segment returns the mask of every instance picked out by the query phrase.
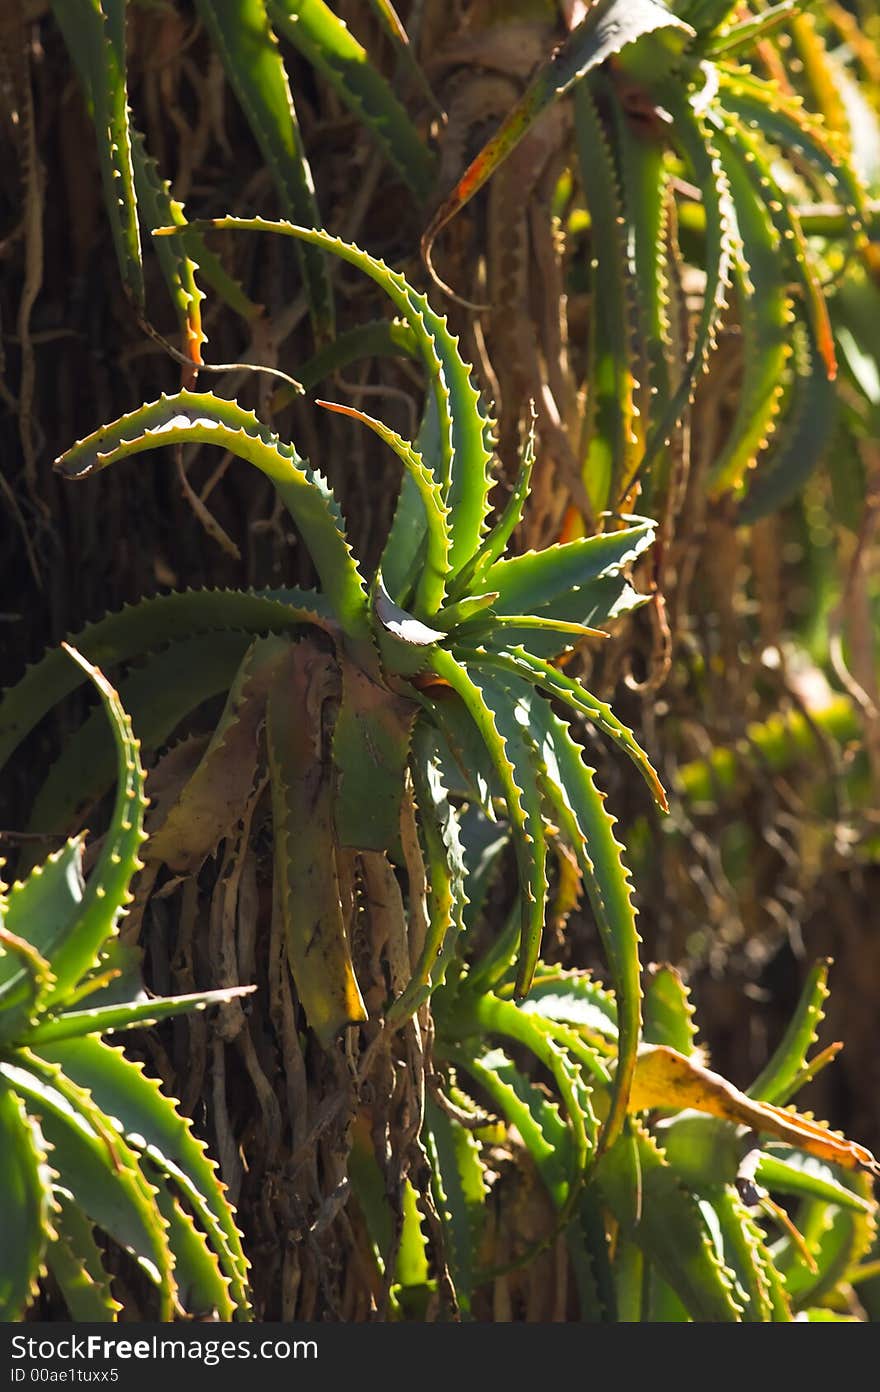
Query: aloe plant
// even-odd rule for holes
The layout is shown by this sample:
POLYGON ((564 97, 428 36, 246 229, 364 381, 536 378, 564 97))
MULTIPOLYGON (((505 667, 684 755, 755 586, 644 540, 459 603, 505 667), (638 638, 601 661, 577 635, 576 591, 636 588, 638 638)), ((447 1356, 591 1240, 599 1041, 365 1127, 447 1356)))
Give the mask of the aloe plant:
MULTIPOLYGON (((632 732, 558 662, 575 643, 643 603, 626 574, 654 539, 650 520, 612 517, 605 533, 514 556, 507 549, 529 493, 533 440, 506 506, 490 526, 491 426, 447 324, 402 276, 357 248, 316 230, 255 219, 222 218, 213 226, 291 236, 346 260, 381 286, 406 324, 427 376, 426 403, 418 440, 409 441, 356 409, 335 407, 378 434, 405 472, 392 525, 375 573, 367 579, 347 542, 344 518, 325 477, 236 402, 185 390, 139 408, 74 445, 57 463, 65 477, 80 478, 144 451, 185 442, 217 444, 266 473, 300 531, 321 582, 320 590, 208 591, 160 596, 96 622, 75 637, 81 651, 109 666, 142 658, 121 687, 144 744, 158 750, 207 698, 226 694, 221 719, 170 803, 159 807, 142 854, 149 864, 190 876, 250 817, 266 764, 270 792, 275 892, 290 971, 308 1025, 319 1046, 332 1055, 349 1027, 363 1025, 361 1072, 398 1038, 415 1049, 431 1009, 436 1089, 416 1124, 438 1229, 425 1237, 428 1196, 404 1170, 389 1189, 363 1112, 353 1122, 348 1170, 393 1314, 420 1317, 437 1294, 440 1256, 460 1312, 471 1313, 494 1269, 480 1239, 488 1182, 486 1146, 502 1143, 534 1166, 556 1217, 537 1248, 563 1236, 583 1319, 648 1318, 712 1320, 830 1318, 846 1273, 871 1243, 873 1204, 865 1175, 878 1172, 870 1152, 783 1106, 792 1090, 828 1058, 806 1062, 825 988, 819 969, 779 1053, 747 1096, 707 1068, 696 1049, 687 994, 673 971, 651 976, 643 1005, 635 910, 621 846, 573 725, 576 718, 607 737, 636 764, 661 809, 666 795, 632 732), (585 890, 605 950, 610 986, 540 962, 553 856, 569 865, 569 902, 585 890), (519 881, 509 924, 485 949, 476 931, 482 873, 473 840, 473 819, 490 826, 502 818, 493 852, 509 842, 519 881), (805 1199, 799 1228, 764 1190, 805 1199), (372 971, 352 942, 367 933, 372 971)), ((64 830, 112 776, 97 727, 88 721, 71 740, 36 801, 40 827, 64 830)), ((76 672, 50 651, 0 703, 0 762, 6 759, 44 714, 76 684, 76 672)))
MULTIPOLYGON (((807 5, 796 0, 747 13, 725 0, 680 0, 668 6, 656 0, 599 0, 535 75, 523 95, 441 205, 424 236, 426 255, 438 234, 561 96, 572 91, 575 143, 590 236, 592 306, 583 465, 585 482, 594 508, 617 505, 640 484, 650 512, 666 494, 672 436, 705 368, 734 288, 741 332, 743 369, 738 405, 722 449, 712 464, 708 487, 714 497, 746 495, 742 519, 752 521, 794 494, 828 443, 837 357, 822 283, 823 265, 797 207, 818 197, 838 206, 837 233, 864 245, 867 202, 845 135, 811 112, 775 69, 761 71, 768 46, 780 24, 795 23, 807 5), (695 258, 707 277, 691 345, 680 343, 677 247, 697 220, 701 245, 695 258)), ((821 39, 809 28, 812 48, 822 55, 821 39)))
MULTIPOLYGON (((817 963, 780 1046, 746 1095, 705 1067, 686 987, 675 969, 653 968, 645 986, 644 1029, 624 1128, 612 1147, 597 1159, 598 1127, 610 1104, 619 1038, 615 996, 584 972, 539 965, 530 993, 516 1002, 509 965, 480 961, 434 996, 438 1049, 458 1112, 430 1111, 429 1132, 437 1199, 460 1300, 467 1311, 484 1284, 505 1274, 487 1259, 489 1154, 502 1140, 485 1107, 516 1133, 524 1167, 535 1170, 558 1218, 538 1245, 546 1247, 563 1232, 581 1319, 592 1322, 645 1321, 777 1322, 854 1317, 849 1281, 873 1241, 876 1228, 871 1178, 879 1171, 873 1155, 783 1104, 836 1053, 833 1047, 808 1060, 827 993, 827 963, 817 963), (533 1080, 537 1068, 552 1079, 552 1093, 533 1080)), ((511 1270, 536 1252, 514 1251, 511 1270)))
POLYGON ((96 685, 114 737, 118 786, 111 822, 90 875, 83 880, 84 835, 76 836, 0 894, 0 1125, 6 1238, 0 1258, 0 1317, 19 1320, 49 1271, 73 1320, 108 1321, 123 1311, 112 1282, 121 1253, 126 1253, 154 1293, 155 1308, 162 1319, 200 1315, 226 1319, 249 1317, 248 1270, 232 1211, 204 1146, 155 1081, 103 1038, 240 995, 237 989, 170 998, 148 997, 139 984, 131 949, 123 949, 116 936, 143 845, 144 775, 130 722, 108 680, 73 649, 66 648, 70 668, 96 685))
MULTIPOLYGON (((419 201, 424 201, 432 184, 434 157, 388 81, 341 19, 321 0, 198 0, 197 8, 273 180, 283 216, 320 227, 321 217, 286 64, 276 35, 288 39, 321 74, 371 134, 393 168, 419 201)), ((133 121, 129 107, 126 59, 127 0, 52 0, 52 12, 61 30, 95 125, 105 204, 122 283, 142 318, 146 313, 142 243, 155 228, 171 221, 187 226, 183 205, 172 198, 133 121)), ((180 323, 185 358, 200 364, 203 337, 197 272, 236 312, 253 321, 261 312, 193 232, 173 244, 158 244, 161 268, 180 323)), ((335 319, 334 298, 326 260, 317 248, 302 244, 299 251, 312 324, 319 344, 333 339, 335 319)))
MULTIPOLYGON (((445 794, 442 759, 468 769, 489 812, 502 807, 510 823, 520 885, 518 991, 527 991, 538 957, 548 894, 548 825, 556 824, 580 863, 619 999, 621 1058, 607 1132, 609 1141, 619 1129, 636 1056, 640 1019, 635 911, 613 824, 580 746, 546 697, 557 699, 609 736, 637 764, 661 807, 666 799, 647 757, 610 709, 551 663, 575 641, 643 602, 624 572, 651 543, 653 523, 632 518, 602 536, 583 538, 538 554, 503 555, 528 493, 532 454, 527 451, 519 484, 495 526, 489 529, 490 427, 454 339, 427 301, 380 261, 323 233, 279 223, 226 218, 216 225, 278 232, 344 258, 378 282, 413 332, 428 376, 427 408, 418 442, 405 441, 379 422, 351 411, 398 455, 405 472, 395 518, 377 571, 368 585, 347 543, 342 515, 326 479, 235 402, 185 391, 140 408, 73 447, 58 463, 66 477, 79 477, 159 445, 199 441, 222 445, 267 474, 299 528, 323 585, 320 593, 195 594, 158 598, 91 626, 76 638, 81 650, 111 664, 171 643, 122 687, 142 737, 153 748, 163 743, 186 713, 215 691, 228 690, 227 706, 198 770, 146 853, 190 871, 213 852, 249 791, 262 712, 272 785, 277 881, 281 888, 290 964, 308 1020, 327 1047, 343 1027, 365 1017, 333 866, 349 848, 370 858, 374 877, 387 873, 387 853, 400 860, 400 817, 409 767, 420 810, 421 846, 430 885, 428 923, 407 975, 388 1002, 388 1019, 399 1027, 441 982, 461 928, 465 900, 455 815, 445 794), (315 884, 316 923, 297 906, 305 883, 315 884), (332 771, 314 761, 323 738, 332 741, 332 771), (332 867, 318 887, 317 866, 332 867), (301 636, 310 628, 323 642, 301 636)), ((45 827, 71 816, 70 787, 80 802, 102 792, 108 771, 95 728, 88 725, 73 740, 37 800, 35 815, 45 827)), ((0 756, 4 759, 44 712, 75 683, 52 653, 7 694, 0 711, 0 756)))

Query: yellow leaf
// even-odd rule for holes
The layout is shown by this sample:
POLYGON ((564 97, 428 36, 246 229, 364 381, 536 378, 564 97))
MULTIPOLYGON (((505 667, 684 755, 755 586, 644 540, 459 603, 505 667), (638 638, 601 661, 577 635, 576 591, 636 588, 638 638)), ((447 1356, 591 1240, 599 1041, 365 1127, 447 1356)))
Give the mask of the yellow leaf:
POLYGON ((751 1099, 721 1076, 667 1046, 643 1046, 639 1054, 628 1108, 634 1112, 655 1108, 696 1110, 771 1136, 821 1159, 852 1169, 866 1170, 876 1177, 880 1176, 880 1165, 868 1149, 831 1131, 825 1126, 798 1112, 751 1099))

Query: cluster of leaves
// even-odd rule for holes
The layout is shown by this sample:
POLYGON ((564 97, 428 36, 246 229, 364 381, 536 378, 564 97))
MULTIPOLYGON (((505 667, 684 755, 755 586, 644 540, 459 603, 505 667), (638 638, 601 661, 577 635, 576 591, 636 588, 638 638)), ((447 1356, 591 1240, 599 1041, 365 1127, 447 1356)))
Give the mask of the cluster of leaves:
POLYGON ((474 1099, 485 1100, 514 1129, 548 1193, 564 1235, 582 1319, 603 1320, 789 1321, 851 1317, 845 1286, 875 1236, 871 1179, 877 1168, 872 1156, 782 1104, 833 1056, 833 1049, 806 1061, 826 995, 826 964, 817 964, 780 1047, 746 1094, 707 1068, 695 1041, 692 1006, 680 977, 671 967, 654 968, 647 979, 643 1032, 624 1131, 608 1149, 597 1143, 598 1120, 606 1113, 617 1052, 618 1022, 615 998, 586 973, 540 966, 530 993, 517 1004, 511 997, 512 975, 496 960, 480 963, 435 998, 440 1049, 454 1069, 457 1116, 435 1111, 430 1119, 438 1200, 448 1230, 452 1262, 463 1299, 469 1303, 483 1261, 486 1199, 493 1181, 490 1142, 494 1138, 474 1099), (768 1191, 796 1204, 794 1220, 768 1191), (535 1080, 552 1078, 552 1092, 535 1080))
MULTIPOLYGON (((197 0, 198 16, 207 30, 271 175, 282 215, 296 223, 315 228, 323 226, 278 34, 291 42, 375 137, 387 158, 419 201, 426 199, 432 180, 433 156, 387 80, 370 61, 364 49, 323 0, 197 0)), ((61 30, 95 124, 105 202, 123 286, 143 321, 147 318, 142 244, 158 226, 186 226, 185 209, 171 194, 131 117, 128 105, 126 50, 127 0, 52 0, 52 11, 61 30)), ((204 338, 200 308, 204 297, 196 273, 237 313, 252 321, 259 311, 194 231, 172 242, 157 245, 162 272, 179 321, 185 360, 200 364, 204 338)), ((333 339, 335 321, 334 298, 326 260, 317 247, 300 244, 300 262, 315 336, 319 343, 333 339)), ((391 24, 391 36, 405 59, 413 63, 397 28, 391 24)))
POLYGON ((242 994, 238 989, 172 998, 147 997, 140 987, 135 959, 115 937, 143 844, 144 775, 130 722, 107 679, 73 649, 66 649, 81 674, 95 683, 113 730, 119 786, 111 822, 87 882, 83 880, 84 836, 78 835, 0 895, 0 1120, 5 1238, 0 1266, 0 1317, 19 1319, 48 1270, 72 1320, 113 1321, 122 1307, 110 1288, 122 1254, 154 1293, 156 1314, 163 1319, 212 1313, 222 1318, 249 1318, 248 1270, 234 1216, 205 1148, 155 1081, 100 1036, 130 1029, 242 994))
POLYGON ((746 522, 764 515, 795 494, 828 445, 837 365, 834 338, 822 283, 825 264, 809 234, 828 230, 802 206, 821 199, 835 207, 836 255, 843 235, 856 250, 866 245, 867 202, 846 134, 808 110, 800 93, 788 87, 769 38, 782 24, 795 25, 827 87, 834 79, 811 21, 797 17, 807 4, 790 0, 745 17, 731 2, 600 0, 531 80, 527 90, 439 208, 424 237, 428 252, 434 239, 558 99, 573 90, 575 142, 589 229, 592 274, 585 482, 595 509, 621 504, 639 481, 649 512, 662 505, 668 486, 672 438, 706 364, 734 285, 742 337, 742 375, 737 410, 708 480, 711 495, 744 494, 749 470, 761 459, 739 515, 746 522), (681 337, 681 248, 701 238, 696 261, 706 272, 701 311, 691 343, 681 337))
MULTIPOLYGON (((371 1051, 416 1028, 429 1001, 436 1017, 435 1059, 446 1078, 421 1125, 452 1287, 465 1311, 484 1273, 478 1220, 489 1174, 478 1105, 487 1103, 503 1121, 506 1145, 521 1142, 557 1213, 552 1236, 564 1233, 583 1318, 787 1319, 840 1299, 842 1282, 870 1240, 873 1205, 862 1171, 877 1172, 871 1153, 781 1106, 818 1064, 805 1062, 825 988, 818 972, 778 1054, 747 1097, 706 1068, 696 1056, 687 998, 674 972, 654 975, 643 1012, 637 932, 630 885, 611 817, 569 724, 577 715, 608 736, 639 768, 661 808, 666 796, 642 749, 608 707, 555 663, 574 642, 641 604, 625 572, 652 541, 651 522, 615 518, 606 533, 519 555, 504 554, 529 492, 531 445, 507 507, 489 526, 491 430, 455 341, 427 300, 381 262, 321 231, 226 217, 214 225, 283 234, 342 258, 374 278, 408 326, 427 375, 427 401, 418 440, 406 441, 379 421, 349 410, 395 452, 406 473, 380 564, 368 584, 349 546, 342 513, 327 481, 290 446, 233 401, 185 390, 142 407, 75 445, 57 463, 66 477, 81 478, 142 451, 193 441, 219 445, 264 472, 299 529, 321 581, 321 591, 195 592, 150 600, 92 625, 75 640, 86 656, 111 666, 154 651, 122 688, 143 740, 155 749, 208 697, 227 692, 224 713, 144 854, 180 873, 195 873, 244 815, 266 760, 271 788, 275 874, 291 974, 307 1021, 325 1050, 368 1014, 352 951, 356 896, 341 889, 352 855, 376 952, 385 952, 388 985, 371 1051), (604 945, 612 990, 538 962, 549 895, 551 850, 575 864, 604 945), (505 816, 520 885, 511 924, 481 959, 473 951, 465 913, 477 878, 463 806, 490 820, 505 816), (799 1231, 762 1188, 804 1198, 799 1231), (817 1158, 819 1167, 758 1149, 758 1134, 817 1158), (748 1210, 755 1201, 782 1230, 774 1241, 748 1210), (828 1166, 857 1173, 845 1184, 828 1166)), ((396 1300, 414 1311, 432 1283, 414 1186, 403 1186, 400 1219, 372 1201, 371 1159, 362 1137, 352 1153, 355 1187, 378 1242, 397 1223, 396 1300)), ((105 776, 94 721, 73 738, 38 800, 42 830, 103 790, 105 776)), ((0 709, 0 753, 5 758, 76 678, 52 652, 7 693, 0 709)), ((150 1000, 139 1013, 155 1019, 166 1006, 150 1000)), ((147 1163, 158 1165, 146 1117, 147 1163)), ((168 1302, 168 1263, 158 1277, 168 1302)))
MULTIPOLYGON (((843 231, 856 249, 865 245, 866 196, 856 171, 848 126, 809 112, 800 93, 785 86, 771 40, 787 24, 810 49, 807 72, 820 71, 819 96, 834 79, 802 0, 787 0, 744 19, 730 2, 599 0, 529 83, 528 89, 437 211, 422 243, 428 258, 435 238, 560 98, 573 91, 575 156, 585 198, 593 274, 583 469, 594 512, 629 498, 638 479, 652 511, 667 491, 671 437, 695 389, 727 307, 728 288, 735 286, 742 337, 742 379, 735 416, 710 474, 711 493, 744 492, 751 467, 762 458, 740 514, 744 521, 763 515, 794 494, 828 444, 837 363, 822 279, 829 271, 811 234, 826 230, 804 205, 830 199, 836 208, 837 245, 843 231), (681 337, 679 259, 695 240, 707 281, 693 342, 681 337)), ((396 94, 357 40, 322 0, 201 0, 198 8, 275 183, 281 214, 300 225, 322 226, 277 33, 296 47, 371 134, 419 204, 433 194, 434 156, 396 94)), ((123 282, 141 314, 145 313, 141 238, 164 224, 186 224, 130 121, 127 106, 124 0, 52 0, 96 123, 102 174, 123 282)), ((246 318, 257 312, 193 230, 169 243, 157 243, 163 271, 180 320, 186 358, 199 362, 203 338, 196 270, 246 318)), ((300 244, 304 280, 318 342, 334 336, 333 296, 326 259, 316 245, 300 244)), ((406 70, 417 71, 404 35, 379 6, 406 70)))

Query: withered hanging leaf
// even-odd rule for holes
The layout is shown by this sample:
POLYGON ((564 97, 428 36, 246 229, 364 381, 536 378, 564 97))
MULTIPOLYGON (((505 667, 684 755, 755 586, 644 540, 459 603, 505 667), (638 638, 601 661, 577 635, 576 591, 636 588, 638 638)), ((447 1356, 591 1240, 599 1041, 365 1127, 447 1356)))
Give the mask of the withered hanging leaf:
POLYGON ((638 1112, 653 1108, 693 1109, 774 1137, 807 1153, 849 1169, 865 1170, 880 1178, 880 1165, 868 1149, 837 1134, 806 1116, 751 1099, 720 1075, 666 1046, 644 1046, 640 1049, 630 1096, 629 1110, 638 1112))
POLYGON ((337 700, 337 678, 332 658, 306 639, 292 648, 276 669, 268 697, 267 730, 275 838, 275 868, 289 962, 296 989, 310 1025, 326 1049, 345 1026, 365 1020, 368 1016, 354 972, 339 888, 333 815, 333 779, 330 765, 324 754, 324 706, 337 700))
POLYGON ((145 859, 162 861, 177 872, 193 872, 213 853, 221 839, 229 832, 241 814, 253 786, 258 758, 258 734, 264 718, 269 686, 291 644, 281 636, 272 636, 253 642, 238 671, 219 723, 200 762, 161 826, 153 832, 144 850, 145 859))

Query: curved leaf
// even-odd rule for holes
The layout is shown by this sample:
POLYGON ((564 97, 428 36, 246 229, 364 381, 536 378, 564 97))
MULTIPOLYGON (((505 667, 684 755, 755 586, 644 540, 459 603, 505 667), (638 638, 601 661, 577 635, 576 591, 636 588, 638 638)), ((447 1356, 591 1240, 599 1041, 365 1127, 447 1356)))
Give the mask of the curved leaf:
MULTIPOLYGON (((198 11, 219 52, 228 80, 237 96, 276 185, 283 213, 294 221, 313 226, 321 225, 311 171, 306 157, 285 67, 267 17, 265 0, 196 0, 198 11)), ((317 339, 332 338, 334 327, 333 293, 326 262, 320 254, 303 247, 301 263, 317 339)))
POLYGON ((600 513, 626 495, 635 466, 635 428, 637 383, 633 370, 635 356, 631 339, 633 288, 626 262, 629 229, 623 217, 623 197, 614 158, 589 81, 579 84, 574 97, 576 144, 584 191, 590 215, 591 297, 589 373, 586 389, 587 396, 586 449, 582 472, 594 513, 600 513))
MULTIPOLYGON (((314 591, 292 590, 274 591, 203 590, 171 593, 147 598, 92 623, 66 640, 87 660, 104 669, 177 640, 219 630, 239 630, 254 634, 291 629, 305 623, 333 632, 332 614, 325 599, 314 591)), ((70 662, 62 648, 53 647, 1 696, 0 703, 0 769, 14 750, 52 707, 86 680, 85 672, 70 662)))
POLYGON ((488 1192, 485 1167, 480 1157, 479 1145, 471 1132, 447 1114, 429 1097, 426 1102, 424 1143, 431 1162, 433 1194, 444 1230, 444 1244, 460 1307, 466 1318, 470 1312, 481 1230, 485 1214, 488 1192))
POLYGON ((146 1181, 134 1153, 85 1090, 67 1078, 60 1068, 22 1051, 16 1064, 0 1061, 0 1075, 22 1099, 29 1112, 36 1115, 51 1150, 53 1167, 62 1175, 75 1194, 76 1201, 96 1224, 138 1259, 140 1267, 160 1291, 162 1319, 170 1318, 175 1287, 172 1272, 172 1257, 163 1220, 155 1207, 152 1190, 146 1181))
MULTIPOLYGON (((655 523, 645 521, 619 531, 577 539, 495 562, 480 580, 488 591, 498 593, 492 607, 498 615, 528 615, 584 624, 594 628, 647 602, 647 596, 637 594, 623 576, 623 568, 637 559, 653 542, 655 523)), ((484 646, 513 648, 519 645, 535 656, 553 659, 568 645, 563 637, 514 627, 500 630, 497 639, 489 629, 481 639, 484 646)))
POLYGON ((562 1119, 558 1106, 547 1099, 546 1092, 523 1076, 500 1048, 478 1053, 450 1049, 449 1056, 460 1071, 469 1074, 509 1124, 516 1127, 557 1210, 563 1211, 568 1201, 575 1172, 573 1160, 571 1132, 562 1119))
POLYGON ((449 332, 446 320, 435 313, 425 297, 412 289, 400 274, 358 248, 324 232, 266 219, 225 217, 194 226, 275 232, 302 240, 338 256, 360 269, 382 288, 413 330, 428 374, 429 386, 437 413, 439 457, 436 463, 422 447, 424 461, 436 474, 449 509, 451 540, 450 563, 453 574, 469 561, 480 543, 488 507, 490 453, 486 444, 488 422, 483 413, 479 395, 471 380, 469 368, 460 357, 457 340, 449 332))
POLYGON ((635 764, 644 778, 657 804, 663 812, 668 811, 668 802, 658 776, 646 754, 638 744, 632 731, 617 719, 610 706, 592 696, 580 682, 568 677, 557 668, 530 654, 522 648, 515 648, 510 652, 488 653, 474 652, 472 660, 478 664, 514 673, 527 680, 586 716, 617 744, 635 764))
POLYGON ((185 1012, 204 1010, 210 1005, 223 1003, 254 991, 254 986, 241 986, 172 997, 155 997, 126 1003, 100 1006, 82 1010, 68 1010, 50 1019, 45 1019, 21 1035, 21 1043, 42 1050, 45 1045, 88 1035, 102 1035, 150 1025, 185 1012))
POLYGON ((693 1020, 694 1010, 687 987, 676 969, 668 965, 649 967, 644 998, 644 1038, 647 1043, 668 1045, 687 1057, 695 1052, 696 1027, 693 1020))
POLYGON ((458 816, 450 804, 439 768, 425 749, 424 731, 418 741, 419 753, 413 765, 415 792, 420 811, 419 824, 428 878, 428 928, 420 954, 413 967, 411 979, 403 993, 393 1003, 386 1016, 388 1026, 405 1021, 442 982, 464 926, 464 911, 469 902, 466 890, 467 879, 458 816))
POLYGON ((47 1263, 60 1290, 72 1320, 97 1323, 114 1322, 122 1307, 113 1296, 109 1276, 104 1267, 101 1253, 96 1241, 92 1224, 67 1191, 56 1189, 54 1196, 56 1208, 54 1219, 56 1237, 47 1254, 47 1263))
POLYGON ((230 1293, 239 1319, 248 1315, 247 1263, 231 1209, 204 1144, 194 1136, 190 1123, 161 1091, 158 1083, 143 1074, 142 1067, 126 1059, 122 1052, 93 1037, 55 1043, 41 1050, 47 1059, 61 1066, 66 1076, 81 1089, 86 1089, 104 1115, 117 1118, 130 1146, 138 1148, 158 1171, 173 1182, 208 1236, 221 1264, 222 1273, 230 1282, 230 1293))
POLYGON ((792 1094, 796 1080, 806 1065, 808 1052, 817 1039, 818 1027, 824 1017, 823 1006, 829 995, 827 981, 830 959, 816 962, 808 975, 796 1008, 777 1047, 758 1077, 747 1090, 747 1096, 772 1103, 784 1104, 792 1094))
POLYGON ((279 32, 289 39, 328 81, 341 99, 373 135, 390 162, 420 201, 426 201, 434 183, 434 161, 428 148, 389 84, 345 25, 322 0, 269 0, 270 15, 279 32))
POLYGON ((695 109, 678 85, 666 84, 657 95, 672 119, 671 137, 690 169, 694 183, 702 192, 706 223, 706 284, 702 308, 691 351, 668 406, 647 441, 641 468, 647 472, 666 447, 672 431, 692 397, 699 376, 713 347, 716 328, 726 301, 726 292, 738 247, 737 219, 727 175, 706 121, 695 109))
POLYGON ((53 1237, 51 1210, 51 1187, 46 1158, 35 1127, 28 1117, 20 1101, 5 1079, 0 1084, 0 1191, 3 1197, 3 1242, 0 1251, 0 1317, 5 1322, 20 1320, 36 1288, 36 1281, 49 1240, 53 1237))
POLYGON ((693 1320, 713 1322, 739 1322, 742 1312, 734 1296, 732 1276, 717 1252, 705 1219, 695 1199, 680 1184, 653 1138, 637 1123, 633 1123, 631 1136, 624 1135, 598 1162, 594 1178, 605 1204, 609 1207, 629 1239, 641 1247, 685 1305, 693 1320), (641 1187, 641 1210, 633 1216, 630 1145, 634 1146, 641 1187))
POLYGON ((605 809, 604 796, 595 787, 592 770, 582 762, 583 750, 574 742, 566 725, 554 715, 545 701, 532 702, 530 728, 544 773, 544 789, 565 837, 577 856, 612 975, 617 1005, 619 1039, 618 1058, 611 1103, 603 1135, 603 1145, 610 1145, 622 1128, 635 1069, 641 1026, 641 992, 639 978, 638 936, 628 874, 622 858, 622 847, 613 834, 615 821, 605 809))
POLYGON ((568 1025, 590 1037, 607 1050, 609 1043, 616 1043, 618 1036, 617 1008, 613 995, 593 979, 588 972, 540 967, 530 990, 520 1003, 519 1008, 526 1013, 535 1013, 548 1020, 568 1025))
POLYGON ((222 1274, 218 1257, 188 1212, 174 1195, 160 1182, 157 1187, 156 1201, 168 1227, 169 1243, 175 1256, 175 1275, 178 1287, 178 1297, 183 1308, 194 1317, 233 1321, 236 1311, 229 1292, 230 1280, 222 1274))
POLYGON ((478 729, 500 781, 509 816, 517 861, 521 894, 521 951, 518 972, 518 989, 524 993, 528 988, 540 948, 547 894, 546 849, 542 803, 537 784, 533 756, 520 719, 519 709, 485 673, 470 672, 450 654, 439 648, 432 653, 431 661, 435 671, 457 691, 478 729))
POLYGON ((140 309, 144 308, 144 287, 126 80, 126 0, 52 0, 52 8, 76 67, 88 104, 93 107, 105 203, 123 283, 140 309))
POLYGON ((712 135, 727 174, 741 241, 734 267, 743 333, 743 378, 735 417, 723 449, 711 468, 710 488, 716 494, 738 486, 773 431, 783 390, 781 381, 791 350, 790 341, 791 305, 784 276, 780 274, 782 246, 746 156, 741 159, 736 143, 718 131, 712 135))
POLYGON ((750 481, 747 493, 739 509, 738 519, 746 525, 755 522, 780 508, 799 492, 830 446, 836 424, 837 414, 834 386, 811 333, 805 326, 797 324, 794 332, 795 375, 784 423, 778 432, 774 450, 750 481))
POLYGON ((414 607, 416 613, 430 619, 436 614, 442 605, 449 569, 450 535, 447 523, 449 512, 444 503, 441 487, 414 446, 380 421, 355 408, 318 400, 317 405, 336 413, 356 419, 373 431, 397 455, 418 492, 423 506, 426 538, 425 563, 417 583, 414 607))
POLYGON ((367 632, 367 598, 364 584, 346 539, 341 514, 328 484, 288 445, 239 405, 209 393, 183 391, 143 406, 78 442, 56 461, 56 467, 68 478, 81 478, 131 455, 170 444, 203 443, 218 445, 255 466, 269 478, 299 528, 317 568, 326 593, 344 630, 357 639, 367 632))

